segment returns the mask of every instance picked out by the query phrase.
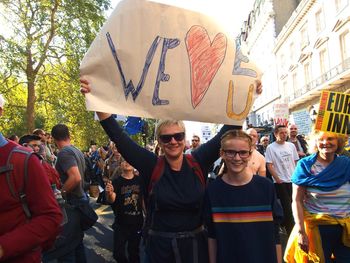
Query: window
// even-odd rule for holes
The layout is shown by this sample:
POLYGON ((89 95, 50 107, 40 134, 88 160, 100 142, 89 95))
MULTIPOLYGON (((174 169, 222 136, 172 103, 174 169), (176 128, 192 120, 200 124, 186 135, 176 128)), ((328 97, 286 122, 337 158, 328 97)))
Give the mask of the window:
POLYGON ((291 93, 295 93, 296 92, 298 88, 297 77, 297 73, 295 70, 292 75, 292 79, 293 89, 291 92, 291 93))
POLYGON ((304 75, 305 85, 308 85, 311 81, 311 72, 310 63, 308 62, 304 64, 304 75))
POLYGON ((348 4, 348 0, 335 0, 335 5, 336 13, 338 13, 348 4))
POLYGON ((290 53, 290 60, 291 64, 293 64, 295 59, 295 49, 293 41, 292 43, 290 43, 289 51, 290 53))
POLYGON ((301 28, 300 32, 301 42, 301 49, 305 48, 309 43, 309 42, 307 23, 301 28))
POLYGON ((286 60, 284 54, 282 54, 280 59, 281 61, 281 66, 282 70, 286 69, 286 60))
POLYGON ((318 33, 323 30, 325 26, 324 15, 322 9, 320 9, 316 12, 315 16, 316 28, 316 32, 318 33))
POLYGON ((319 53, 320 65, 320 73, 322 77, 321 79, 322 81, 323 82, 328 80, 326 74, 327 70, 328 72, 329 66, 328 53, 326 48, 322 48, 319 53))
POLYGON ((285 55, 283 54, 281 54, 280 59, 280 63, 282 71, 284 71, 286 68, 286 62, 285 55))
POLYGON ((283 82, 282 91, 282 95, 281 93, 282 97, 287 97, 289 95, 288 92, 288 86, 287 81, 285 81, 283 82))
POLYGON ((341 55, 342 61, 344 61, 350 57, 350 34, 348 30, 347 31, 340 35, 340 39, 341 55))

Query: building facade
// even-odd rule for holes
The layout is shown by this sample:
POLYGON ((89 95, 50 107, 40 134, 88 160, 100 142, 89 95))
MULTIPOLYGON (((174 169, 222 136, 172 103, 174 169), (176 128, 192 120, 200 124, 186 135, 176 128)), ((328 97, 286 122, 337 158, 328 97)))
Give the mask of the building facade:
POLYGON ((256 0, 253 9, 249 14, 247 20, 243 24, 240 37, 242 43, 246 46, 249 57, 255 62, 262 72, 262 80, 264 91, 262 95, 255 102, 251 113, 248 118, 248 123, 254 126, 261 126, 271 124, 271 120, 273 116, 273 104, 280 99, 281 95, 278 86, 278 82, 277 65, 274 52, 277 37, 295 9, 299 5, 299 0, 256 0))
POLYGON ((290 121, 296 123, 304 134, 311 132, 312 122, 316 117, 321 90, 329 90, 343 92, 349 91, 350 87, 350 7, 349 0, 303 0, 299 1, 289 0, 257 0, 242 30, 241 38, 247 45, 250 58, 258 63, 263 72, 262 78, 264 90, 263 94, 256 102, 248 121, 255 126, 270 124, 273 116, 273 105, 277 103, 289 103, 290 121))
MULTIPOLYGON (((278 36, 276 40, 274 51, 277 63, 277 70, 278 86, 281 92, 281 100, 288 103, 291 117, 304 111, 304 115, 309 114, 312 120, 317 112, 321 91, 326 90, 345 92, 350 89, 350 11, 349 0, 302 0, 278 36)), ((294 118, 294 122, 298 122, 298 118, 294 118)))

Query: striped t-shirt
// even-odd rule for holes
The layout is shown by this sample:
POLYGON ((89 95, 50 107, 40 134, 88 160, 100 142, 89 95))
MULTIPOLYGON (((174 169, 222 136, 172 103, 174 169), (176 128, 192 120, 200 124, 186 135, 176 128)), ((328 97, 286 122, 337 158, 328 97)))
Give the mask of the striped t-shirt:
MULTIPOLYGON (((317 188, 311 187, 306 187, 306 195, 304 203, 305 207, 310 213, 315 214, 326 214, 334 216, 332 217, 344 218, 350 216, 350 183, 348 182, 337 189, 332 191, 323 191, 317 188)), ((316 177, 325 167, 317 161, 316 161, 311 170, 312 170, 316 177)))
POLYGON ((216 240, 217 244, 217 263, 224 263, 240 262, 249 263, 276 263, 276 242, 278 235, 277 221, 281 220, 281 209, 277 202, 274 187, 271 181, 263 177, 255 175, 249 183, 239 186, 234 186, 226 183, 223 179, 219 177, 208 185, 205 200, 205 220, 208 232, 208 237, 216 240))

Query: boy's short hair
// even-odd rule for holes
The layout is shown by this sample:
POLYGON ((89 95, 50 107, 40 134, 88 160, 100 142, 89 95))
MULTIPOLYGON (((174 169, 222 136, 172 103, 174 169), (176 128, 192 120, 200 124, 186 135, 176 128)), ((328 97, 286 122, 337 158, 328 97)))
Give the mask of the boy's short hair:
POLYGON ((287 126, 285 125, 276 125, 274 129, 274 134, 277 134, 278 133, 280 128, 287 128, 287 126))

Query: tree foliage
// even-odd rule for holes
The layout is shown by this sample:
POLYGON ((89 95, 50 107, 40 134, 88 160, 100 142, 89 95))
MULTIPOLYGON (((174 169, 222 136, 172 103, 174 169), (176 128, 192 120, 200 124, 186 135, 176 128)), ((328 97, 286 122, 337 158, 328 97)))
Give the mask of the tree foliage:
POLYGON ((4 31, 0 32, 0 93, 4 94, 8 102, 4 118, 1 119, 3 133, 7 134, 16 133, 20 135, 31 131, 35 128, 43 128, 49 131, 54 124, 61 122, 65 123, 71 128, 73 137, 80 146, 86 146, 90 140, 107 140, 99 125, 93 118, 93 114, 86 111, 83 97, 78 93, 79 63, 105 20, 104 13, 110 6, 110 0, 39 0, 35 1, 27 0, 1 0, 0 5, 0 14, 5 22, 4 31))
MULTIPOLYGON (((97 120, 94 120, 94 113, 86 111, 84 98, 79 92, 79 64, 91 43, 105 20, 104 13, 109 7, 110 0, 15 0, 1 0, 0 5, 0 15, 5 21, 4 27, 7 30, 0 31, 0 92, 5 96, 7 103, 4 116, 0 119, 1 131, 6 137, 12 134, 21 135, 32 132, 34 128, 41 128, 49 132, 56 123, 65 123, 70 129, 73 143, 82 149, 88 149, 91 141, 95 142, 99 145, 107 145, 108 139, 97 120)), ((154 135, 155 120, 147 119, 147 126, 143 132, 131 137, 143 146, 153 141, 154 135)))

